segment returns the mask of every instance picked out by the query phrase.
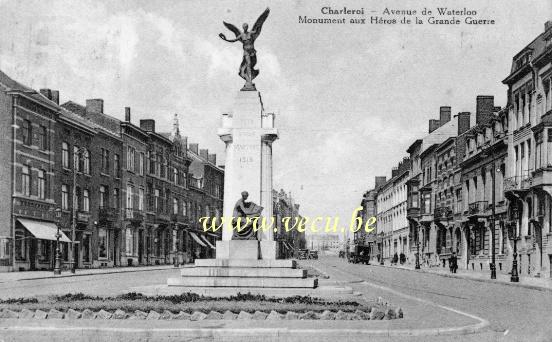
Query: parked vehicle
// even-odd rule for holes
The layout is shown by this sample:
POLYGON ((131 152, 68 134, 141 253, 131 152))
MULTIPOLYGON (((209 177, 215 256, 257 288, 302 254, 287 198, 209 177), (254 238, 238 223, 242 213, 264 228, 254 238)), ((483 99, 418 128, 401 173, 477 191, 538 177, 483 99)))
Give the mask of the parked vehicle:
POLYGON ((318 251, 312 250, 310 251, 309 252, 309 259, 313 259, 317 260, 318 258, 318 251))
POLYGON ((301 260, 305 260, 308 259, 309 253, 308 254, 308 249, 299 249, 297 253, 297 259, 301 260))

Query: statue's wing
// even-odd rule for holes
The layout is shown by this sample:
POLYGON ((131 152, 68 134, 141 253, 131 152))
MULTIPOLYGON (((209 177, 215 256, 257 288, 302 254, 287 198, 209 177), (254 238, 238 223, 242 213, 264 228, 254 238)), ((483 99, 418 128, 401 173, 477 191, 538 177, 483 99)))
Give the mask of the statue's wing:
POLYGON ((236 38, 241 34, 240 30, 235 26, 234 25, 223 21, 224 26, 235 34, 236 38))
POLYGON ((253 33, 254 31, 255 36, 258 36, 260 33, 265 20, 266 20, 270 12, 270 9, 267 7, 265 10, 259 17, 256 21, 252 29, 253 33))

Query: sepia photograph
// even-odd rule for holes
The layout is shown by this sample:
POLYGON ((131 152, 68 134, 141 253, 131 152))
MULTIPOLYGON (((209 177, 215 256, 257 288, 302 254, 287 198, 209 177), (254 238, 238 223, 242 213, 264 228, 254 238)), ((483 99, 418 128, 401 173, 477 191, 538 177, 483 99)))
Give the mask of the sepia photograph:
POLYGON ((194 341, 217 342, 272 341, 463 341, 552 342, 552 2, 515 0, 258 0, 0 0, 0 342, 31 341, 114 341, 121 342, 194 341))

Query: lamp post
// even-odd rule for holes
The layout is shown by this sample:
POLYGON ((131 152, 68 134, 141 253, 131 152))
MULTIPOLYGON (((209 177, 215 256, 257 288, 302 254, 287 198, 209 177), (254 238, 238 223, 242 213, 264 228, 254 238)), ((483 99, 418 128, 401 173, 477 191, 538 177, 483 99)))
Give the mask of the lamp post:
POLYGON ((416 237, 417 251, 416 258, 415 269, 420 269, 420 247, 419 234, 419 230, 417 226, 415 227, 416 231, 416 237))
POLYGON ((82 156, 86 149, 81 147, 74 152, 73 161, 73 178, 72 207, 72 226, 71 243, 71 247, 69 251, 70 258, 70 267, 71 273, 75 273, 75 253, 74 253, 76 234, 76 223, 77 207, 76 184, 76 176, 78 168, 78 164, 79 160, 82 156))
POLYGON ((512 216, 513 220, 513 223, 511 223, 513 226, 512 232, 513 238, 513 259, 512 264, 511 277, 510 281, 513 282, 519 282, 519 279, 517 263, 517 231, 518 213, 517 202, 513 208, 513 212, 512 216))
POLYGON ((491 195, 492 203, 492 207, 491 224, 492 252, 492 261, 490 266, 491 272, 491 279, 496 279, 495 246, 495 228, 496 230, 495 223, 495 171, 496 173, 495 167, 495 163, 494 154, 493 152, 492 159, 493 157, 491 173, 492 179, 492 197, 491 195))
POLYGON ((54 275, 60 275, 61 273, 61 261, 60 240, 61 236, 60 229, 60 222, 62 210, 60 208, 56 208, 58 209, 55 209, 55 220, 57 228, 56 239, 56 246, 54 270, 54 275))

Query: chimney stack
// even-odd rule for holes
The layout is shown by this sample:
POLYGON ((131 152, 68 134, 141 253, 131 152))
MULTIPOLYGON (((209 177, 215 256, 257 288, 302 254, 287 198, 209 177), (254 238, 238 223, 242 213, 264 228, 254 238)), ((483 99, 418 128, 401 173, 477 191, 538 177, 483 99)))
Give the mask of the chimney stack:
POLYGON ((51 95, 51 100, 58 105, 59 105, 59 91, 55 90, 52 90, 51 95))
POLYGON ((550 21, 545 22, 545 32, 551 29, 552 27, 552 20, 548 20, 550 21))
POLYGON ((484 95, 478 95, 476 99, 476 124, 485 124, 489 122, 493 116, 494 108, 494 96, 484 95))
POLYGON ((434 119, 430 119, 429 122, 429 133, 431 133, 441 126, 440 120, 434 119))
POLYGON ((440 125, 443 125, 451 120, 451 107, 449 106, 441 106, 440 109, 440 125))
POLYGON ((203 160, 208 160, 208 149, 200 149, 199 153, 201 158, 205 159, 203 160))
POLYGON ((208 156, 208 160, 211 164, 216 165, 216 154, 209 154, 208 156))
POLYGON ((87 99, 86 102, 86 113, 91 113, 89 112, 98 113, 103 113, 104 107, 104 103, 103 99, 87 99))
POLYGON ((196 154, 198 154, 198 144, 196 143, 190 143, 189 146, 189 150, 195 153, 196 154))
POLYGON ((384 176, 376 176, 375 179, 375 187, 376 189, 383 185, 386 181, 386 177, 384 176))
POLYGON ((125 121, 129 123, 131 122, 131 108, 129 107, 125 107, 125 121))
POLYGON ((143 120, 140 120, 140 128, 145 131, 150 132, 155 132, 155 120, 151 119, 147 119, 143 120))
POLYGON ((40 89, 40 94, 41 94, 49 100, 51 100, 51 89, 43 88, 45 89, 40 89))
POLYGON ((392 178, 393 178, 397 176, 399 172, 398 173, 398 169, 399 168, 395 167, 393 168, 392 169, 392 176, 391 174, 392 178))
POLYGON ((464 133, 470 129, 470 119, 471 113, 469 112, 461 112, 457 114, 458 122, 458 136, 464 133))

